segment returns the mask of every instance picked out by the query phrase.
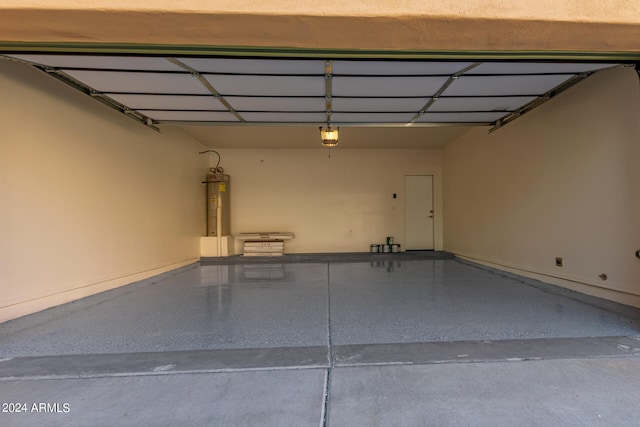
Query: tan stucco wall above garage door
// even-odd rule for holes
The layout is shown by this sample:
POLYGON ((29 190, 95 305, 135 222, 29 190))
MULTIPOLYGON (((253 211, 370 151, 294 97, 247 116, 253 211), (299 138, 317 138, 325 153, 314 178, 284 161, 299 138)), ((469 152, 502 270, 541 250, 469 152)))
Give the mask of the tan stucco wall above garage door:
POLYGON ((167 0, 143 3, 120 0, 84 2, 71 0, 49 1, 6 0, 0 7, 0 42, 94 43, 119 43, 206 46, 284 47, 302 49, 356 49, 423 51, 506 51, 640 52, 640 3, 634 0, 614 0, 606 2, 591 0, 516 2, 501 0, 431 1, 410 0, 353 2, 336 0, 316 1, 270 0, 254 2, 186 0, 178 3, 167 0))

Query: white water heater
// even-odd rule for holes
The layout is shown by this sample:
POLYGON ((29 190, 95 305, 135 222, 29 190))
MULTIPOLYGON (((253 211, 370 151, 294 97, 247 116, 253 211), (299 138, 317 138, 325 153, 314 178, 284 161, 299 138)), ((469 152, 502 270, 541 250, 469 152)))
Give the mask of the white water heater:
POLYGON ((228 236, 230 233, 230 201, 229 197, 230 185, 230 176, 222 173, 212 173, 207 175, 206 181, 207 189, 207 236, 228 236))

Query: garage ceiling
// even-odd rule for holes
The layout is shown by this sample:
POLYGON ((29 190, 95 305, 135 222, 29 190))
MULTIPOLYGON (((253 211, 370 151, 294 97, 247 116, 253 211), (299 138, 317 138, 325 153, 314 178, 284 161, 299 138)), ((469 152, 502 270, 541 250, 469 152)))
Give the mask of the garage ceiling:
POLYGON ((65 54, 10 54, 5 57, 32 65, 150 126, 177 125, 307 125, 419 127, 448 126, 499 126, 517 117, 592 73, 617 64, 568 62, 478 62, 418 60, 311 59, 212 57, 153 57, 65 54))

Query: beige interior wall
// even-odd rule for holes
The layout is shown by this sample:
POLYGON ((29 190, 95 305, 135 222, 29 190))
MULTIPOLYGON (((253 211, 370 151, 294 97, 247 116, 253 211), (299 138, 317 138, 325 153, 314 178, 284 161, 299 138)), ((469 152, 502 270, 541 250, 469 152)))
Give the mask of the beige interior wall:
POLYGON ((640 90, 637 75, 633 69, 615 69, 597 74, 491 135, 484 129, 472 130, 444 148, 445 249, 469 258, 511 269, 585 292, 640 306, 640 260, 635 257, 635 251, 640 249, 640 170, 640 90), (564 267, 555 267, 555 257, 563 257, 564 267), (607 281, 598 277, 605 273, 607 281))
MULTIPOLYGON (((435 243, 437 248, 442 248, 441 204, 442 154, 441 149, 332 149, 330 159, 328 149, 219 149, 222 159, 221 165, 231 178, 231 224, 232 234, 244 232, 289 231, 296 233, 295 239, 284 244, 287 253, 368 252, 371 244, 384 243, 387 236, 394 236, 395 242, 402 245, 404 238, 404 175, 435 175, 435 243)), ((239 243, 236 250, 242 250, 239 243)))
POLYGON ((199 238, 204 232, 204 191, 201 183, 208 166, 208 159, 196 153, 204 147, 184 134, 168 130, 160 134, 118 113, 29 67, 8 61, 0 61, 0 85, 2 92, 0 103, 0 205, 0 322, 12 318, 150 276, 197 260, 199 256, 199 238))

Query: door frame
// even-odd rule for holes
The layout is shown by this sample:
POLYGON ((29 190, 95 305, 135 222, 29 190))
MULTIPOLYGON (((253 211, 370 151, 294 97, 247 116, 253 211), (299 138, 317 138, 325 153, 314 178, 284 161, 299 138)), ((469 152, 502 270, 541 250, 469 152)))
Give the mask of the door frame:
MULTIPOLYGON (((443 237, 443 211, 441 207, 442 205, 442 190, 441 173, 438 171, 429 170, 431 171, 423 171, 412 173, 404 173, 402 177, 403 193, 403 198, 407 196, 405 187, 406 180, 405 176, 432 176, 433 182, 433 199, 434 221, 433 225, 434 237, 434 251, 440 251, 444 250, 443 237)), ((404 211, 406 207, 406 201, 404 201, 402 205, 403 212, 402 222, 403 220, 403 239, 406 239, 407 231, 405 215, 404 211)), ((403 252, 406 249, 402 248, 403 252)))

